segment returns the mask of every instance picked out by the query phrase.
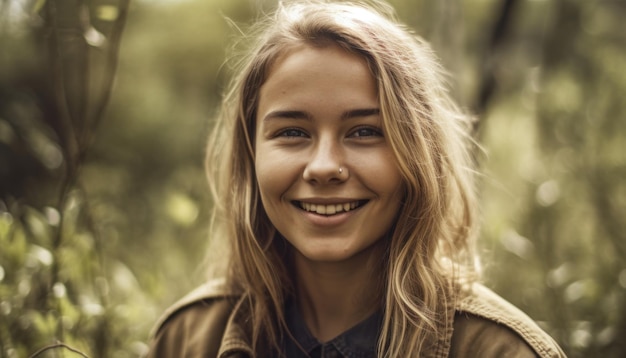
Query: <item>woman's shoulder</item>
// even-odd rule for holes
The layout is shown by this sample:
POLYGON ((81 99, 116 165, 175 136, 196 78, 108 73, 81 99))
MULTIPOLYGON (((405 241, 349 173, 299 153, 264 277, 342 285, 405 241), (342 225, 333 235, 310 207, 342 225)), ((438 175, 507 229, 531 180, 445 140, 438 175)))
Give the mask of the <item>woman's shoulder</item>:
POLYGON ((527 315, 519 309, 483 285, 474 284, 465 296, 457 302, 451 346, 450 356, 465 357, 469 356, 484 357, 566 357, 556 342, 527 315))
POLYGON ((227 285, 225 280, 212 280, 198 287, 168 308, 154 326, 151 336, 149 357, 162 357, 175 356, 184 352, 212 352, 211 356, 217 354, 223 334, 233 309, 241 295, 227 285))

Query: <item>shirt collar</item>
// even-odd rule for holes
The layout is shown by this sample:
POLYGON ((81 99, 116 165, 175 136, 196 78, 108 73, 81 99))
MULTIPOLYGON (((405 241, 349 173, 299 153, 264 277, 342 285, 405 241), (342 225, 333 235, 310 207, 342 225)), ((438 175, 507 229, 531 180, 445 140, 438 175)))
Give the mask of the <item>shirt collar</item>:
POLYGON ((378 340, 382 324, 383 315, 381 310, 377 311, 369 317, 325 344, 321 344, 310 332, 294 301, 290 300, 286 306, 286 323, 294 339, 302 348, 301 350, 287 334, 284 345, 285 352, 288 357, 297 356, 306 356, 318 347, 331 345, 346 358, 363 358, 376 357, 378 340), (307 353, 302 352, 302 349, 307 353))

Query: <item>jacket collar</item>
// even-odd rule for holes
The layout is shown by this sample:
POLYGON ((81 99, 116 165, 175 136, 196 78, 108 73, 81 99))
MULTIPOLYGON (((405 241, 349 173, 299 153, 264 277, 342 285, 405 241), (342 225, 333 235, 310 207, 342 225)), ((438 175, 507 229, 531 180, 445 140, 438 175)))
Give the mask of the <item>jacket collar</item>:
MULTIPOLYGON (((219 358, 242 357, 253 357, 254 353, 252 349, 251 341, 251 333, 250 310, 247 302, 246 295, 243 295, 237 303, 227 323, 218 355, 219 358)), ((429 354, 424 357, 431 358, 444 358, 448 356, 450 350, 455 312, 455 303, 451 298, 450 290, 447 288, 441 292, 441 299, 443 303, 441 311, 437 313, 437 331, 442 333, 426 344, 432 348, 427 350, 429 354)))
POLYGON ((218 352, 218 357, 220 358, 241 356, 244 357, 253 357, 254 353, 252 349, 251 338, 251 333, 252 329, 250 319, 251 316, 249 307, 246 303, 246 295, 243 295, 237 303, 230 317, 225 330, 220 348, 218 352))

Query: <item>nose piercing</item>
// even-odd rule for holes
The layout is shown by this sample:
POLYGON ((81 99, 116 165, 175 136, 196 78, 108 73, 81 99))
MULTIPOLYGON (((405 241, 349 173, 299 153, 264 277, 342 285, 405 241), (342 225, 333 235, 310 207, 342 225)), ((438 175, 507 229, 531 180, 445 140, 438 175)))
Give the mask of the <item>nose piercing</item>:
POLYGON ((342 174, 343 173, 343 169, 340 165, 339 169, 339 173, 342 174))

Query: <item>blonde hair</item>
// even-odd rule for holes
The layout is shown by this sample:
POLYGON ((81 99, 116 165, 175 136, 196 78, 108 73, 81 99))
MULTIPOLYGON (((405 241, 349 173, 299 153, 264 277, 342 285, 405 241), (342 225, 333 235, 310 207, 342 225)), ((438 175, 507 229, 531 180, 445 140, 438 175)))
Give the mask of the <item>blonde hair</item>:
POLYGON ((475 207, 469 118, 459 111, 446 91, 438 62, 427 44, 396 21, 390 8, 380 2, 362 3, 315 1, 296 1, 280 5, 272 15, 259 22, 252 30, 251 47, 236 67, 236 73, 223 100, 220 115, 210 138, 206 163, 218 215, 212 232, 230 242, 230 255, 227 263, 229 282, 246 293, 252 324, 252 339, 256 353, 278 348, 285 325, 282 311, 286 298, 294 293, 293 281, 289 275, 287 246, 268 218, 261 203, 254 170, 254 152, 255 124, 259 92, 274 61, 288 50, 298 45, 321 46, 335 45, 364 57, 377 82, 384 133, 394 153, 405 184, 405 199, 392 230, 384 262, 383 287, 384 319, 377 354, 382 357, 417 356, 434 349, 433 344, 447 331, 451 304, 460 291, 453 288, 477 276, 473 240, 476 230, 475 207))

